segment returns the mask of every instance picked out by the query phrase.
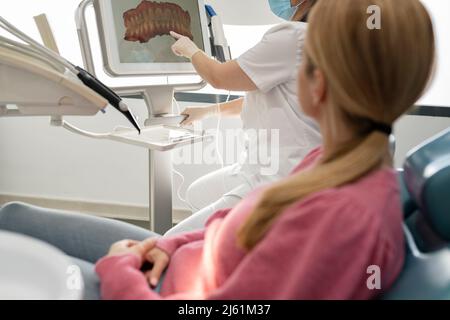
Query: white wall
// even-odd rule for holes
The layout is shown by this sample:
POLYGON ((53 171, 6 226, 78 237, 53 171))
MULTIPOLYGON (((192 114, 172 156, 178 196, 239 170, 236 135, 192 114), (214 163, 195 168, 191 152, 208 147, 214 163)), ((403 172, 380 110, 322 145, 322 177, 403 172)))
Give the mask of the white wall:
MULTIPOLYGON (((0 118, 0 194, 7 194, 38 197, 99 202, 144 206, 148 205, 148 152, 144 149, 115 142, 85 138, 68 132, 61 128, 49 126, 49 118, 0 118)), ((109 132, 117 125, 129 125, 116 110, 109 109, 106 115, 100 114, 93 118, 67 117, 66 120, 84 129, 96 132, 109 132)), ((216 165, 181 165, 174 166, 176 170, 185 175, 186 181, 182 191, 183 195, 187 186, 197 178, 220 167, 216 165)), ((143 101, 127 100, 142 120, 146 115, 143 101)), ((222 120, 222 129, 237 128, 241 125, 239 119, 222 120)), ((216 121, 212 119, 204 122, 203 129, 216 129, 216 121)), ((181 179, 174 175, 174 196, 180 185, 181 179)), ((175 197, 174 206, 178 208, 187 207, 175 197)), ((186 105, 181 103, 181 109, 186 105)))
POLYGON ((435 78, 430 88, 425 96, 421 99, 420 103, 424 105, 445 106, 450 108, 450 92, 449 88, 450 78, 450 39, 449 35, 450 31, 450 21, 449 17, 450 11, 450 0, 423 0, 423 2, 431 14, 434 24, 436 36, 437 54, 437 62, 435 78))
MULTIPOLYGON (((62 129, 49 126, 49 118, 34 118, 22 119, 14 118, 12 119, 0 119, 0 193, 68 199, 143 205, 147 202, 148 196, 146 177, 148 173, 147 154, 145 150, 117 143, 93 140, 77 136, 62 129)), ((120 114, 112 109, 105 115, 99 115, 94 118, 68 118, 66 119, 83 128, 99 132, 106 132, 111 130, 115 124, 127 125, 120 114)))

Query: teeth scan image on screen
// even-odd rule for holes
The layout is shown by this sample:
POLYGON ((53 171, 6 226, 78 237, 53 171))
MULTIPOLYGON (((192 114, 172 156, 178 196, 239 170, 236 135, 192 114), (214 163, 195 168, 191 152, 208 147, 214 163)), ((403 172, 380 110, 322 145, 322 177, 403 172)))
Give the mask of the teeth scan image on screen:
POLYGON ((172 52, 171 47, 175 42, 174 38, 170 36, 170 31, 174 31, 193 40, 200 49, 204 50, 203 37, 202 32, 200 15, 197 0, 150 1, 142 0, 112 0, 111 2, 114 15, 114 24, 116 27, 116 34, 120 63, 166 63, 189 62, 189 60, 182 57, 178 57, 172 52))

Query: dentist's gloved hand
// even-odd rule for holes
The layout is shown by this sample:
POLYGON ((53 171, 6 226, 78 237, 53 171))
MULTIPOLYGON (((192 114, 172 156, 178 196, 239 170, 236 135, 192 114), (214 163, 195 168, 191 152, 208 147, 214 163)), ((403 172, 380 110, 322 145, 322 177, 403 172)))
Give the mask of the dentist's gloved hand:
POLYGON ((212 105, 214 106, 204 107, 187 107, 182 114, 182 115, 186 115, 188 117, 180 124, 183 126, 187 126, 191 125, 195 122, 200 121, 204 119, 218 114, 219 112, 219 106, 217 105, 212 105))
POLYGON ((172 47, 172 51, 178 56, 187 57, 185 58, 191 59, 197 53, 201 51, 194 42, 187 37, 171 31, 170 35, 176 39, 177 41, 172 47))

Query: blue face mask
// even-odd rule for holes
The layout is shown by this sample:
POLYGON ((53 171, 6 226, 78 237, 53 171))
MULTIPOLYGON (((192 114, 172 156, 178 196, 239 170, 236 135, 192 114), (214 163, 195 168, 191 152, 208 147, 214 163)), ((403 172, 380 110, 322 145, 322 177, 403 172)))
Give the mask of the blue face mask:
POLYGON ((291 4, 291 0, 269 0, 269 4, 271 9, 274 14, 281 18, 285 20, 291 20, 297 10, 297 8, 305 1, 301 1, 297 6, 292 7, 291 4))

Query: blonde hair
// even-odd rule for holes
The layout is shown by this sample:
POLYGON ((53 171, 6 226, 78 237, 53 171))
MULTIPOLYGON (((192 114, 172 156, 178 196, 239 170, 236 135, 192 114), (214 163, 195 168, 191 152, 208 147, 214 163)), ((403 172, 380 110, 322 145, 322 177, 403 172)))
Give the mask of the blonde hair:
MULTIPOLYGON (((309 21, 309 29, 305 47, 309 72, 319 68, 325 76, 330 96, 334 106, 334 116, 345 120, 355 131, 354 141, 336 148, 333 153, 313 168, 294 175, 266 189, 256 207, 238 233, 238 242, 243 248, 250 250, 255 247, 286 208, 311 194, 330 188, 338 187, 355 181, 380 167, 388 154, 388 136, 382 132, 371 130, 371 123, 376 122, 391 125, 403 114, 414 105, 423 93, 431 77, 435 59, 435 47, 433 26, 429 14, 419 0, 319 0, 313 9, 309 21), (370 30, 367 25, 367 8, 376 4, 381 10, 381 30, 370 30)), ((336 119, 329 118, 329 124, 332 128, 336 119)))

